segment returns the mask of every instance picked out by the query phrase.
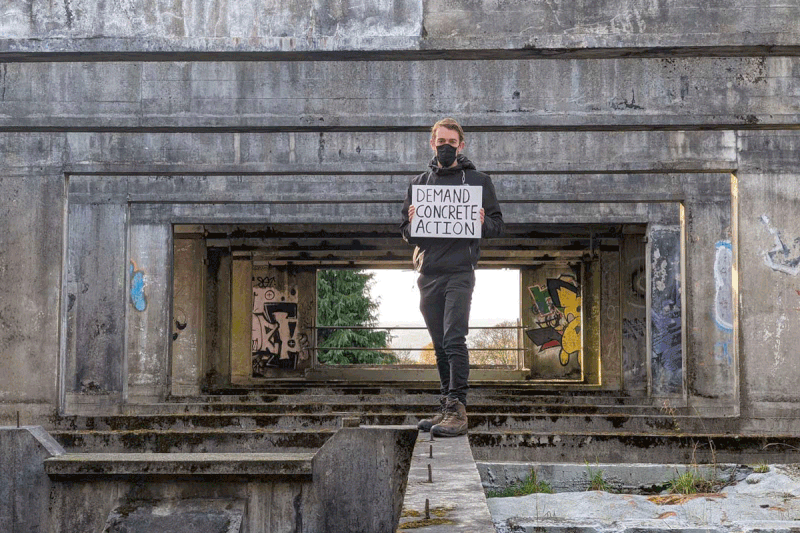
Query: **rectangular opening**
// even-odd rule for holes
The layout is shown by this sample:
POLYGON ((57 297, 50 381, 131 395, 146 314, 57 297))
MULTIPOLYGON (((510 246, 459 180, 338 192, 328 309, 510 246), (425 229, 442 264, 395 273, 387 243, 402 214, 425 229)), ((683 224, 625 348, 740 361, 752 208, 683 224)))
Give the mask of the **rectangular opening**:
MULTIPOLYGON (((436 366, 432 342, 419 309, 420 299, 416 272, 405 269, 323 269, 317 269, 317 358, 322 365, 365 365, 436 366)), ((524 363, 520 313, 520 270, 514 268, 476 269, 476 285, 473 293, 467 342, 472 368, 520 369, 524 363)))
MULTIPOLYGON (((198 344, 202 353, 202 386, 213 389, 229 383, 244 386, 275 379, 341 379, 346 380, 437 381, 435 355, 419 307, 418 274, 410 269, 412 249, 397 236, 395 227, 205 225, 177 227, 174 232, 190 231, 198 240, 195 254, 184 259, 204 266, 196 273, 201 276, 205 319, 198 344), (332 304, 321 288, 334 277, 342 284, 332 304), (361 295, 360 314, 346 311, 342 298, 353 300, 354 292, 361 295)), ((602 382, 600 361, 614 373, 624 360, 626 345, 614 341, 622 321, 630 316, 622 304, 620 282, 640 264, 621 259, 641 256, 642 238, 625 240, 629 233, 642 234, 640 227, 548 226, 509 226, 504 238, 487 240, 482 250, 471 307, 468 342, 473 381, 524 380, 531 382, 599 386, 602 382), (568 365, 562 365, 562 350, 535 345, 532 330, 550 325, 562 340, 569 325, 573 324, 568 365), (554 280, 571 286, 575 298, 553 298, 548 283, 554 280), (546 320, 557 311, 563 315, 555 326, 546 320)), ((176 292, 176 305, 193 308, 196 290, 176 292)), ((637 361, 645 355, 637 346, 628 350, 637 361)), ((189 337, 178 330, 178 341, 189 337)), ((184 345, 176 341, 173 348, 178 350, 184 345)), ((619 378, 611 384, 619 388, 619 378)))

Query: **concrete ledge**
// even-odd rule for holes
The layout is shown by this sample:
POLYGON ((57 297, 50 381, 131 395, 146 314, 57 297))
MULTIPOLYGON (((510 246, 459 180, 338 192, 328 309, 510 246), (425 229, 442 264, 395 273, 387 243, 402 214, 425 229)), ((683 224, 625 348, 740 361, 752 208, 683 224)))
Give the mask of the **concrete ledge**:
POLYGON ((469 439, 477 460, 487 462, 540 462, 571 463, 587 461, 591 464, 598 462, 611 463, 663 463, 700 464, 725 463, 755 463, 762 461, 777 463, 800 463, 800 437, 793 435, 764 435, 657 433, 646 434, 627 432, 583 432, 489 431, 470 430, 469 439))
POLYGON ((621 464, 599 463, 572 464, 568 463, 529 463, 507 462, 498 463, 478 462, 477 466, 484 488, 488 490, 501 490, 521 482, 530 475, 532 470, 536 472, 538 479, 548 482, 555 493, 589 491, 591 475, 600 472, 610 490, 624 492, 649 491, 659 491, 672 479, 690 470, 707 479, 731 480, 737 470, 737 464, 694 465, 678 464, 621 464))
POLYGON ((400 529, 429 533, 482 532, 494 531, 490 514, 478 471, 466 436, 446 439, 440 438, 431 441, 429 433, 420 434, 414 449, 407 487, 404 498, 400 529), (426 499, 428 503, 430 518, 425 515, 426 499), (430 467, 431 479, 427 476, 430 467))
POLYGON ((53 479, 76 477, 110 476, 117 477, 178 476, 228 476, 249 477, 298 476, 311 479, 314 453, 109 453, 75 453, 44 460, 45 473, 53 479))

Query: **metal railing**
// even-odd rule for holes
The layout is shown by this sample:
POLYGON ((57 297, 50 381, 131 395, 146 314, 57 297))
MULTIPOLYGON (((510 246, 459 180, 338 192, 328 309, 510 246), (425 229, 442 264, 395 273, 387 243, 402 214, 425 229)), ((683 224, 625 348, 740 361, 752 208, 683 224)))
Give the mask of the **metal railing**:
MULTIPOLYGON (((414 330, 427 331, 427 326, 314 326, 315 333, 321 330, 329 331, 342 330, 360 330, 377 331, 414 330)), ((405 348, 389 346, 385 347, 331 347, 315 345, 311 348, 318 352, 319 350, 342 351, 364 351, 399 352, 422 351, 431 351, 433 348, 415 348, 405 347, 405 348)), ((525 347, 520 347, 521 341, 520 336, 517 335, 516 347, 473 348, 469 348, 470 351, 508 351, 525 352, 525 347)), ((525 329, 525 326, 519 325, 514 326, 470 326, 469 330, 515 330, 519 331, 525 329)))

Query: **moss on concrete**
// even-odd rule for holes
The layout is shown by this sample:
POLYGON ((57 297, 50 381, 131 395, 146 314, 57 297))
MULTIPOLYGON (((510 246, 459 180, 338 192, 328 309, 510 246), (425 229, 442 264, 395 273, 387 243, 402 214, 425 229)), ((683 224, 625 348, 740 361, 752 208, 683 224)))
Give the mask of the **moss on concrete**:
POLYGON ((397 530, 402 530, 415 529, 429 526, 440 525, 454 525, 457 523, 452 520, 441 518, 433 518, 431 519, 422 519, 404 523, 399 526, 397 530))

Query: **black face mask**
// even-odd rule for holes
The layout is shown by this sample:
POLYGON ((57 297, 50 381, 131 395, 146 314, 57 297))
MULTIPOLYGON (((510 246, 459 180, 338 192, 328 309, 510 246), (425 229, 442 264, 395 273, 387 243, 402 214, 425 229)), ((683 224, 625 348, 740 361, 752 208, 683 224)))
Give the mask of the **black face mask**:
POLYGON ((456 160, 457 154, 457 149, 449 144, 443 144, 438 146, 437 147, 437 158, 439 162, 442 166, 446 168, 451 166, 456 160))

